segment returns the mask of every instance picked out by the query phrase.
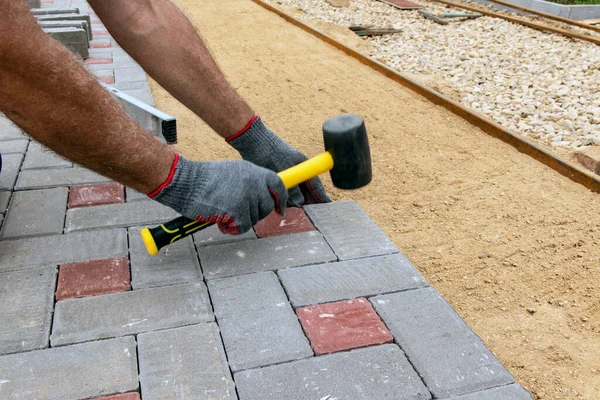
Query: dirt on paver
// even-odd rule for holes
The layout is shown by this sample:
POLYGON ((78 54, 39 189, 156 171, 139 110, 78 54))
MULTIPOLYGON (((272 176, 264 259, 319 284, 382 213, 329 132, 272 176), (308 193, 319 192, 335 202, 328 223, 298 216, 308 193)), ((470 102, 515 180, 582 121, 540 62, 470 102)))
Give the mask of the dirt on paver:
MULTIPOLYGON (((400 249, 451 304, 535 399, 598 399, 600 393, 600 196, 592 193, 397 84, 247 0, 225 1, 176 0, 203 36, 228 78, 275 132, 310 156, 322 151, 321 125, 326 119, 343 112, 364 115, 372 147, 374 181, 365 189, 349 192, 333 189, 328 176, 323 179, 334 200, 356 199, 400 249)), ((189 158, 203 160, 239 158, 237 154, 201 121, 152 82, 153 93, 158 107, 177 117, 180 143, 176 148, 189 158)))

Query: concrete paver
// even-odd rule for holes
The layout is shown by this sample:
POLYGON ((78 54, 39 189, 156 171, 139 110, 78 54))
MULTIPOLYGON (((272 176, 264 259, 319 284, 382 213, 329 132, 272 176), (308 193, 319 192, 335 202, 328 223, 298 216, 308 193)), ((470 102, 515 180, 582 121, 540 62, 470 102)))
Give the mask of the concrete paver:
POLYGON ((218 328, 215 323, 208 323, 154 332, 149 332, 138 335, 141 389, 145 399, 185 399, 189 398, 208 399, 237 399, 234 382, 231 377, 226 358, 220 338, 218 328))
POLYGON ((21 129, 12 123, 7 117, 0 116, 0 141, 20 139, 24 139, 25 137, 21 129))
POLYGON ((20 173, 16 186, 16 190, 22 190, 48 188, 63 186, 69 186, 85 184, 104 183, 109 182, 110 179, 83 168, 74 168, 59 168, 35 170, 25 170, 20 173))
POLYGON ((69 264, 64 264, 60 266, 56 295, 56 301, 68 298, 111 293, 130 290, 130 280, 129 263, 127 257, 120 257, 98 260, 86 261, 69 264))
POLYGON ((510 385, 486 390, 462 396, 454 397, 447 400, 531 400, 532 398, 528 392, 519 385, 510 385))
POLYGON ((74 186, 70 188, 69 202, 68 207, 72 208, 123 203, 124 201, 124 186, 115 182, 102 184, 74 186))
POLYGON ((281 217, 278 213, 273 212, 266 218, 257 223, 254 228, 258 237, 262 238, 302 232, 312 231, 316 230, 308 218, 305 213, 301 208, 290 208, 285 209, 285 216, 281 217))
POLYGON ((214 320, 206 288, 204 283, 196 283, 140 290, 74 299, 67 299, 56 303, 51 340, 52 347, 93 340, 103 339, 154 330, 178 327, 203 322, 209 322, 214 320))
POLYGON ((19 171, 20 166, 23 159, 23 154, 8 154, 6 155, 2 155, 2 171, 0 174, 0 191, 9 191, 13 190, 19 171))
POLYGON ((0 154, 6 155, 7 154, 13 154, 15 153, 22 154, 26 152, 30 140, 24 139, 16 139, 13 140, 0 141, 0 154))
POLYGON ((275 274, 271 272, 260 273, 209 281, 208 285, 215 312, 222 334, 232 372, 304 358, 313 355, 311 348, 275 274))
POLYGON ((148 200, 148 196, 144 194, 139 192, 131 188, 127 187, 126 190, 126 201, 128 202, 144 200, 148 200))
POLYGON ((8 207, 10 197, 11 197, 12 192, 8 191, 0 191, 0 215, 4 215, 8 207))
POLYGON ((36 142, 32 142, 29 147, 22 168, 23 170, 55 168, 65 168, 72 167, 73 163, 59 156, 55 153, 36 142))
POLYGON ((195 244, 198 248, 206 246, 235 242, 246 240, 256 239, 257 237, 254 231, 252 230, 240 235, 230 235, 221 232, 215 224, 193 234, 193 239, 195 244))

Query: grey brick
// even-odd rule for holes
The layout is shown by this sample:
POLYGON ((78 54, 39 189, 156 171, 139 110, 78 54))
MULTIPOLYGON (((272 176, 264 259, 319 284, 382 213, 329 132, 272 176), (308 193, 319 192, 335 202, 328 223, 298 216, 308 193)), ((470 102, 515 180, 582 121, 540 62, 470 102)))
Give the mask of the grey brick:
POLYGON ((359 206, 356 202, 349 201, 324 204, 308 205, 304 209, 317 228, 324 236, 340 260, 344 260, 397 253, 398 249, 384 233, 368 216, 359 206))
POLYGON ((69 186, 85 184, 101 183, 110 182, 110 179, 83 168, 66 168, 35 170, 27 170, 20 173, 16 186, 16 190, 37 189, 61 186, 69 186))
POLYGON ((63 227, 67 205, 68 189, 64 187, 58 188, 15 192, 12 197, 11 201, 0 236, 3 239, 11 239, 43 235, 59 234, 63 232, 63 227))
POLYGON ((144 200, 148 200, 148 199, 147 195, 146 195, 126 186, 126 202, 130 202, 144 200))
POLYGON ((215 312, 222 334, 229 361, 232 371, 236 371, 310 357, 313 353, 294 312, 275 274, 271 272, 255 274, 209 281, 208 285, 215 312))
POLYGON ((127 235, 125 229, 111 229, 107 230, 74 233, 72 234, 50 236, 13 240, 0 241, 0 271, 8 271, 32 268, 38 266, 44 266, 115 257, 126 257, 128 253, 127 248, 127 235))
POLYGON ((79 11, 80 12, 78 8, 56 8, 52 7, 54 8, 40 8, 32 9, 30 10, 32 14, 32 15, 36 16, 40 15, 63 14, 79 14, 79 11))
MULTIPOLYGON (((111 85, 118 89, 122 91, 128 90, 145 89, 150 90, 149 82, 145 81, 134 81, 132 82, 116 82, 115 84, 111 85)), ((116 56, 113 52, 113 57, 119 57, 117 56, 116 56)), ((128 57, 130 56, 125 56, 128 57)))
POLYGON ((142 81, 147 81, 146 73, 144 71, 141 67, 130 67, 128 68, 124 68, 115 70, 115 83, 129 82, 142 81))
POLYGON ((131 96, 152 106, 154 106, 155 105, 153 97, 151 91, 146 89, 133 89, 129 90, 123 90, 123 92, 131 96))
POLYGON ((22 139, 26 138, 21 129, 12 123, 13 122, 6 118, 0 118, 0 141, 22 139))
POLYGON ((25 153, 27 149, 28 143, 29 145, 29 140, 24 138, 20 139, 3 141, 0 141, 0 154, 4 155, 16 153, 25 153))
POLYGON ((204 283, 195 283, 132 291, 60 301, 56 304, 51 339, 52 346, 57 346, 86 341, 101 339, 138 333, 154 330, 178 327, 203 322, 209 322, 214 320, 206 288, 204 283))
POLYGON ((0 191, 0 215, 4 215, 8 207, 9 200, 12 192, 8 191, 0 191))
POLYGON ((390 330, 396 341, 402 348, 429 389, 436 398, 444 398, 513 383, 514 379, 459 316, 432 287, 404 292, 374 297, 370 299, 379 314, 390 330))
POLYGON ((99 78, 102 77, 114 77, 114 70, 109 70, 103 69, 101 70, 91 70, 90 72, 94 75, 99 78))
POLYGON ((256 239, 257 237, 254 231, 251 230, 243 234, 237 235, 232 235, 226 234, 221 232, 215 224, 193 234, 193 238, 196 245, 198 247, 221 244, 240 241, 247 240, 256 239))
POLYGON ((55 267, 9 272, 0 274, 0 318, 2 325, 0 332, 0 354, 28 351, 48 347, 51 319, 54 301, 54 295, 57 271, 55 267))
POLYGON ((55 348, 5 356, 0 356, 0 371, 2 395, 4 399, 19 400, 37 399, 42 400, 81 399, 138 390, 136 342, 133 337, 122 338, 88 343, 61 348, 55 348))
POLYGON ((100 228, 115 227, 128 227, 160 223, 170 220, 180 215, 172 209, 152 200, 142 202, 114 204, 68 209, 65 227, 65 232, 100 228))
POLYGON ((30 9, 36 9, 40 7, 41 5, 41 0, 25 0, 25 2, 30 9))
POLYGON ((200 259, 204 274, 207 279, 232 276, 312 264, 327 262, 336 260, 335 256, 323 238, 318 232, 313 231, 257 240, 243 241, 199 248, 200 259))
POLYGON ((23 159, 23 154, 11 154, 7 155, 2 155, 2 171, 0 174, 0 190, 8 191, 13 190, 17 177, 21 163, 23 159))
POLYGON ((29 147, 23 165, 22 170, 54 168, 73 167, 73 163, 61 157, 52 151, 46 148, 39 143, 35 142, 32 142, 29 147))
POLYGON ((202 281, 202 275, 196 251, 191 237, 187 237, 177 242, 170 245, 155 256, 149 255, 144 244, 140 234, 141 228, 137 227, 129 229, 129 240, 130 250, 131 272, 132 277, 131 282, 133 289, 161 286, 175 284, 202 281))
POLYGON ((71 27, 64 27, 62 28, 44 28, 43 31, 55 40, 63 44, 67 48, 76 54, 83 58, 89 57, 88 49, 89 47, 89 39, 88 34, 85 30, 71 27))
POLYGON ((519 385, 510 385, 496 388, 478 392, 462 396, 454 397, 447 400, 531 400, 532 398, 528 392, 519 385))
POLYGON ((138 336, 141 389, 146 399, 190 399, 194 398, 211 399, 237 399, 235 388, 220 339, 217 324, 209 323, 155 332, 143 333, 138 336))
POLYGON ((73 13, 63 13, 61 14, 55 14, 37 15, 35 16, 38 21, 71 21, 75 20, 84 21, 91 27, 91 20, 89 15, 80 13, 79 14, 73 13))
POLYGON ((400 291, 428 286, 424 278, 402 254, 393 255, 302 267, 283 270, 278 272, 282 282, 291 301, 296 307, 372 295, 400 291))
POLYGON ((318 357, 277 365, 234 373, 240 397, 245 400, 282 399, 291 400, 323 399, 382 400, 412 400, 431 399, 430 394, 397 345, 389 344, 318 357))
MULTIPOLYGON (((85 31, 89 40, 92 40, 93 36, 91 28, 86 21, 80 20, 82 21, 71 20, 73 21, 39 21, 39 24, 42 29, 59 28, 67 28, 67 27, 79 29, 85 31)), ((89 56, 89 49, 88 54, 89 56)))

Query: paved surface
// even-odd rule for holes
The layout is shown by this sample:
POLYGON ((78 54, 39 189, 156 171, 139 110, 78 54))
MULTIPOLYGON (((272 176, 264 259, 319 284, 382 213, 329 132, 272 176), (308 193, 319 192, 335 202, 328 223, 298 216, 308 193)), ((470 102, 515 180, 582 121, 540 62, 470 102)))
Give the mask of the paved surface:
MULTIPOLYGON (((5 118, 0 118, 0 147, 5 163, 0 178, 0 317, 0 393, 2 399, 233 399, 280 399, 317 400, 352 399, 447 399, 522 400, 531 398, 470 329, 354 201, 310 206, 288 213, 283 220, 273 215, 253 232, 237 237, 225 236, 213 228, 198 233, 149 258, 139 239, 139 227, 172 218, 173 212, 124 187, 63 160, 39 146, 5 118)), ((150 102, 152 98, 142 72, 107 35, 95 33, 91 55, 107 66, 93 71, 150 102)), ((88 13, 86 3, 66 0, 45 5, 75 6, 88 13)), ((94 14, 90 14, 93 31, 103 31, 94 14)))

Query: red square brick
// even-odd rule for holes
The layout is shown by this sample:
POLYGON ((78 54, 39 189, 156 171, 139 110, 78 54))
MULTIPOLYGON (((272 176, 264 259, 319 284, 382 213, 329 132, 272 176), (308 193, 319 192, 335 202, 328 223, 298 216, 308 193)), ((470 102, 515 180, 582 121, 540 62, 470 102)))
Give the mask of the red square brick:
POLYGON ((296 312, 316 354, 323 354, 392 342, 393 338, 391 334, 379 317, 368 300, 363 297, 345 301, 298 308, 296 312))
POLYGON ((56 295, 56 301, 68 298, 103 294, 117 292, 126 291, 130 289, 130 276, 128 260, 126 257, 116 258, 79 262, 70 264, 60 265, 58 284, 56 295))
POLYGON ((98 77, 98 80, 104 83, 109 84, 113 84, 115 83, 115 79, 114 76, 101 76, 103 77, 98 77))
POLYGON ((316 230, 302 208, 286 208, 284 217, 281 217, 278 213, 274 212, 256 224, 254 228, 258 237, 262 238, 316 230))
POLYGON ((108 48, 112 47, 112 44, 110 43, 90 43, 90 48, 108 48))
POLYGON ((84 61, 86 65, 87 64, 110 64, 114 61, 113 60, 112 58, 89 58, 84 61))
POLYGON ((139 393, 135 392, 131 393, 128 393, 110 396, 107 397, 95 398, 91 400, 140 400, 140 398, 139 393))
POLYGON ((110 204, 124 203, 124 186, 115 182, 92 185, 71 186, 68 207, 74 208, 110 204))

